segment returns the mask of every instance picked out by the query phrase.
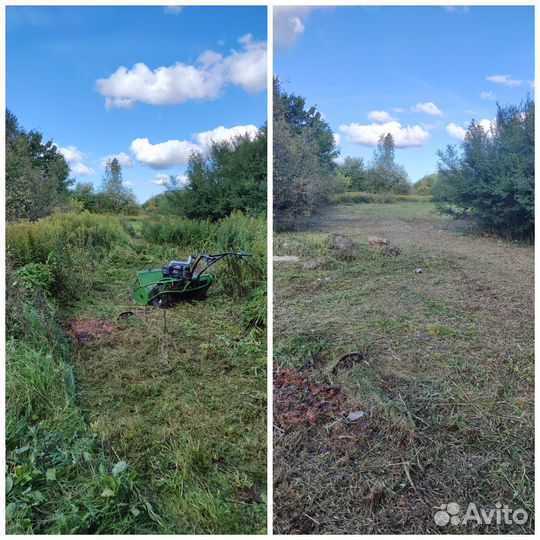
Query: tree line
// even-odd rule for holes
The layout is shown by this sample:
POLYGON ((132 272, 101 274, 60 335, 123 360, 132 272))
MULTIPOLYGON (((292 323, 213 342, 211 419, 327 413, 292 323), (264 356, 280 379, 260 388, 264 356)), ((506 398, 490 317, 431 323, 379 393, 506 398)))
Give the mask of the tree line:
POLYGON ((534 239, 534 101, 528 97, 519 105, 497 105, 497 115, 490 128, 486 130, 479 122, 471 121, 461 146, 451 145, 438 153, 438 170, 412 184, 404 167, 396 162, 394 139, 390 133, 381 135, 371 161, 367 163, 360 157, 347 156, 340 164, 336 161, 339 154, 331 128, 316 107, 307 108, 303 97, 285 92, 281 81, 277 77, 274 81, 273 141, 274 191, 274 223, 277 230, 294 228, 299 217, 309 215, 331 200, 330 194, 348 191, 374 193, 430 195, 436 201, 438 210, 453 216, 470 220, 482 231, 510 238, 529 240, 534 239))
POLYGON ((44 142, 43 134, 36 130, 26 131, 19 123, 15 115, 8 110, 6 114, 6 214, 8 222, 25 219, 33 221, 51 214, 56 210, 71 211, 83 211, 106 214, 136 214, 143 210, 150 213, 182 216, 188 218, 218 220, 238 210, 251 215, 262 215, 266 212, 267 190, 267 131, 264 125, 255 136, 240 135, 226 141, 213 141, 206 152, 195 151, 190 155, 185 181, 181 182, 178 176, 171 176, 165 192, 152 198, 141 206, 137 201, 134 191, 124 183, 122 167, 118 159, 112 158, 105 163, 101 186, 97 188, 90 182, 77 182, 71 175, 68 163, 53 141, 44 142))

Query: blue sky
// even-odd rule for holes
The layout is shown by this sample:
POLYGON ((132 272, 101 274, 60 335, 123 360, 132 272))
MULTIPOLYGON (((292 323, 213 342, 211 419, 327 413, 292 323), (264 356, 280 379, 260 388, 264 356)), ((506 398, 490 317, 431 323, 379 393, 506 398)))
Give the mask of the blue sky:
POLYGON ((191 149, 203 149, 209 140, 226 138, 237 132, 252 132, 266 122, 266 7, 187 7, 183 8, 139 7, 7 7, 7 107, 17 116, 24 129, 38 129, 61 148, 76 179, 100 185, 103 172, 102 160, 107 156, 120 155, 125 181, 132 186, 140 202, 164 190, 160 184, 169 174, 182 175, 191 149))
POLYGON ((274 71, 285 83, 285 90, 304 96, 308 105, 316 105, 340 139, 342 156, 351 155, 371 159, 374 143, 381 132, 393 132, 397 145, 396 160, 405 166, 413 182, 436 169, 436 151, 448 144, 459 143, 472 117, 487 127, 496 114, 496 104, 519 103, 529 91, 534 96, 534 9, 530 7, 478 7, 462 8, 426 7, 349 7, 329 8, 287 7, 274 9, 274 71))

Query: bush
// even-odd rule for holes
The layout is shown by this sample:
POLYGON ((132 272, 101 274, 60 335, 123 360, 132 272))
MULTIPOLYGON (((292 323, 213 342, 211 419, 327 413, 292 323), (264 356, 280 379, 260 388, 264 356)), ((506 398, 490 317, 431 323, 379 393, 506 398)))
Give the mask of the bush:
POLYGON ((530 240, 534 239, 534 187, 535 171, 534 102, 528 98, 519 106, 499 107, 494 125, 486 131, 482 125, 473 121, 470 125, 460 151, 451 145, 443 152, 439 152, 439 181, 435 184, 434 193, 440 210, 455 216, 470 218, 485 232, 515 239, 530 240))
POLYGON ((293 228, 299 216, 309 215, 328 201, 328 196, 337 189, 336 165, 334 160, 339 154, 336 148, 334 136, 328 123, 324 121, 320 112, 314 107, 306 108, 304 98, 283 91, 280 80, 274 79, 274 103, 273 118, 274 138, 273 142, 274 150, 274 190, 273 197, 276 228, 280 229, 293 228))

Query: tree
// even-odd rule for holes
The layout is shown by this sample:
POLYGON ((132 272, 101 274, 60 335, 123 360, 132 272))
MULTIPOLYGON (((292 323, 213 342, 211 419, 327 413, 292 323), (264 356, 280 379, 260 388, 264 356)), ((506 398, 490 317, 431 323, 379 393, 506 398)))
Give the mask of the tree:
POLYGON ((71 198, 79 203, 81 209, 89 212, 94 213, 97 211, 98 203, 98 199, 93 186, 92 182, 78 182, 74 187, 71 193, 71 198))
POLYGON ((101 189, 97 196, 97 208, 100 212, 109 213, 135 213, 138 207, 133 190, 123 184, 122 168, 117 158, 107 160, 103 177, 101 189))
POLYGON ((435 194, 440 210, 458 216, 471 218, 483 231, 511 238, 532 240, 534 235, 534 101, 528 97, 519 105, 497 106, 496 118, 490 129, 486 130, 483 126, 472 120, 460 149, 449 145, 445 151, 439 151, 439 181, 436 185, 435 194))
POLYGON ((438 180, 438 173, 432 173, 424 176, 420 179, 414 184, 414 192, 419 195, 432 195, 436 184, 438 180))
POLYGON ((349 179, 350 183, 349 187, 350 191, 366 191, 366 180, 367 174, 363 158, 347 156, 344 160, 338 167, 338 171, 344 176, 349 179))
POLYGON ((274 79, 274 105, 273 118, 274 140, 274 211, 277 228, 289 228, 294 226, 298 217, 311 214, 316 208, 324 203, 336 187, 336 167, 335 160, 339 155, 332 131, 314 106, 306 110, 304 97, 288 94, 282 88, 279 79, 274 79))
POLYGON ((367 172, 365 184, 367 191, 378 193, 394 193, 399 194, 408 193, 410 189, 410 184, 409 179, 404 167, 395 162, 395 146, 393 136, 390 133, 380 136, 377 147, 374 153, 373 159, 367 172))
POLYGON ((248 134, 240 135, 226 141, 212 141, 206 152, 196 151, 191 154, 186 173, 187 178, 185 182, 180 182, 177 177, 171 177, 167 190, 157 201, 159 212, 181 215, 194 219, 205 219, 218 220, 238 210, 253 215, 260 215, 266 213, 267 171, 267 132, 264 126, 254 137, 248 134))
POLYGON ((6 216, 9 221, 21 219, 36 220, 49 214, 57 207, 65 205, 68 199, 68 189, 72 182, 69 176, 70 171, 67 162, 52 141, 43 142, 43 135, 37 131, 26 132, 19 124, 16 116, 7 109, 6 117, 6 216))

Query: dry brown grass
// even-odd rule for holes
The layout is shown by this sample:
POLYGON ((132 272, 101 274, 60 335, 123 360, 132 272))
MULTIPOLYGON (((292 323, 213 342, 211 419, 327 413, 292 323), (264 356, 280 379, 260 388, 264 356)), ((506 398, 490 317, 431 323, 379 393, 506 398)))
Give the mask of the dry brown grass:
POLYGON ((533 449, 533 388, 534 268, 532 247, 465 234, 460 226, 435 213, 430 203, 405 203, 393 205, 337 206, 311 220, 302 232, 276 235, 275 255, 300 255, 300 261, 275 267, 274 342, 277 381, 285 369, 295 369, 309 382, 336 388, 346 397, 342 408, 323 421, 284 424, 277 419, 274 440, 275 533, 283 533, 532 533, 534 524, 533 449), (453 501, 492 509, 497 502, 528 510, 530 517, 526 525, 438 526, 432 521, 436 506, 453 501), (353 261, 335 261, 330 256, 329 240, 334 233, 350 237, 358 247, 353 261), (368 235, 386 238, 402 252, 398 257, 386 257, 378 250, 367 246, 368 235), (343 411, 366 411, 360 422, 347 422, 343 411), (308 272, 302 264, 313 257, 327 261, 308 272), (358 352, 354 362, 337 362, 345 353, 358 352))

